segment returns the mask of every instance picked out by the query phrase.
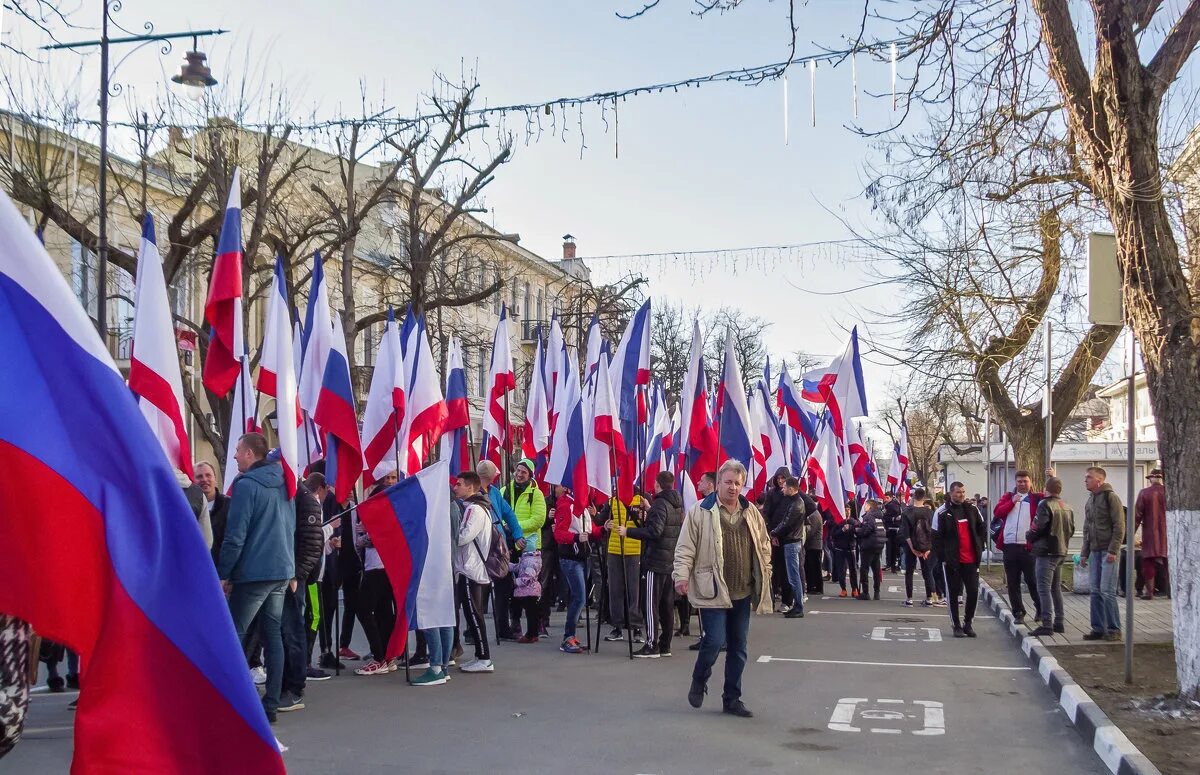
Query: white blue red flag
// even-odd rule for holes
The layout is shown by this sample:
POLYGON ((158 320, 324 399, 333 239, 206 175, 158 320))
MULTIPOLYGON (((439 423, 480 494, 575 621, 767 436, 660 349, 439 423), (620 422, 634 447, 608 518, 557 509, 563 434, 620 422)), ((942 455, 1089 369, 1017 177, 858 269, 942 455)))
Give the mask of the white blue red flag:
MULTIPOLYGON (((301 415, 302 421, 300 431, 300 440, 298 444, 299 461, 302 471, 306 471, 312 462, 323 457, 320 436, 308 412, 301 409, 301 415)), ((303 366, 303 330, 298 319, 293 326, 293 363, 298 385, 302 382, 303 366)))
MULTIPOLYGON (((608 359, 602 355, 599 360, 592 387, 593 391, 591 405, 584 415, 586 439, 585 451, 588 485, 606 498, 614 496, 612 479, 619 469, 620 461, 628 459, 628 450, 615 414, 615 402, 609 377, 608 359), (616 472, 613 467, 615 461, 618 467, 616 472)), ((632 502, 632 491, 624 502, 632 502)), ((584 496, 577 493, 577 499, 586 500, 584 496)), ((617 495, 621 491, 618 484, 617 495)))
MULTIPOLYGON (((750 473, 753 459, 753 427, 741 372, 734 352, 732 332, 727 332, 722 379, 719 389, 718 404, 720 413, 719 428, 719 450, 718 459, 722 464, 730 459, 741 462, 750 473)), ((748 480, 745 487, 752 485, 748 480)))
POLYGON ((238 378, 240 357, 245 352, 242 303, 242 271, 243 257, 241 221, 240 171, 235 167, 232 179, 205 306, 205 318, 210 326, 209 344, 202 368, 202 382, 207 389, 219 397, 227 396, 238 378))
POLYGON ((405 362, 407 370, 408 386, 405 396, 405 410, 401 436, 408 448, 408 472, 413 473, 420 469, 433 446, 437 444, 443 432, 447 415, 447 408, 435 362, 431 350, 424 317, 416 319, 405 344, 405 362))
POLYGON ((243 354, 239 362, 240 374, 235 384, 226 436, 226 456, 223 471, 223 482, 225 494, 230 495, 233 481, 238 473, 235 457, 236 443, 244 433, 261 432, 259 417, 259 396, 251 377, 248 354, 243 354))
POLYGON ((614 448, 617 471, 618 495, 624 504, 632 502, 635 484, 642 467, 639 457, 638 440, 640 430, 648 420, 644 386, 650 383, 650 339, 651 303, 648 298, 638 309, 628 323, 609 365, 612 393, 615 400, 615 414, 626 449, 623 455, 619 448, 614 448))
POLYGON ((469 445, 469 433, 470 419, 466 380, 461 348, 456 339, 451 337, 448 345, 445 399, 447 413, 444 432, 440 441, 440 459, 449 461, 449 477, 453 480, 461 472, 472 468, 469 445))
POLYGON ((310 418, 314 418, 330 350, 333 345, 333 324, 331 318, 327 284, 323 269, 323 261, 318 251, 314 256, 310 287, 304 319, 302 350, 303 360, 300 378, 300 405, 310 418))
MULTIPOLYGON (((815 445, 817 416, 812 410, 807 398, 802 397, 784 364, 781 372, 777 390, 777 403, 781 414, 787 425, 797 433, 804 442, 806 452, 815 445)), ((824 400, 819 393, 815 393, 822 402, 824 400)), ((818 387, 814 385, 812 391, 817 391, 818 387)))
POLYGON ((450 469, 448 461, 442 460, 366 499, 357 508, 357 513, 384 565, 396 604, 396 623, 386 648, 385 659, 391 660, 403 654, 410 630, 456 627, 453 590, 450 497, 447 481, 450 469))
POLYGON ((575 503, 576 513, 581 513, 588 500, 587 495, 589 488, 585 456, 586 444, 585 417, 584 399, 581 393, 578 371, 572 354, 568 353, 564 361, 556 396, 559 420, 555 427, 545 479, 548 483, 567 487, 576 493, 575 503))
POLYGON ((683 452, 679 465, 688 475, 694 485, 704 473, 716 470, 717 443, 716 430, 712 423, 709 409, 708 386, 703 364, 703 341, 698 320, 694 321, 689 363, 685 376, 680 402, 681 412, 680 442, 683 452))
POLYGON ((128 387, 137 396, 140 410, 173 466, 193 478, 191 448, 184 418, 184 398, 174 326, 160 253, 157 247, 152 216, 148 212, 145 217, 137 270, 133 327, 133 342, 128 387))
POLYGON ((38 633, 79 654, 82 684, 74 726, 74 773, 284 773, 283 761, 250 677, 211 558, 171 467, 93 325, 63 277, 7 195, 0 193, 0 346, 6 361, 0 372, 0 543, 6 550, 0 569, 0 610, 29 622, 38 633))
POLYGON ((369 487, 376 481, 393 472, 407 473, 407 453, 400 437, 406 402, 405 395, 407 383, 399 334, 393 311, 389 308, 383 333, 378 346, 362 424, 362 438, 364 445, 364 484, 369 487))
POLYGON ((282 258, 277 258, 268 299, 257 386, 260 393, 276 398, 275 409, 277 433, 284 477, 290 497, 295 497, 298 479, 303 472, 298 451, 300 426, 302 420, 298 403, 298 386, 294 370, 293 331, 291 310, 287 298, 282 258))
POLYGON ((515 376, 513 370, 509 335, 507 306, 502 305, 501 312, 494 334, 482 422, 482 432, 480 458, 489 460, 499 467, 501 462, 501 450, 511 450, 511 425, 508 413, 507 394, 515 389, 515 376))
POLYGON ((319 398, 313 418, 326 437, 326 479, 334 489, 336 500, 342 504, 349 499, 364 467, 354 396, 340 315, 333 317, 334 333, 327 359, 319 398))

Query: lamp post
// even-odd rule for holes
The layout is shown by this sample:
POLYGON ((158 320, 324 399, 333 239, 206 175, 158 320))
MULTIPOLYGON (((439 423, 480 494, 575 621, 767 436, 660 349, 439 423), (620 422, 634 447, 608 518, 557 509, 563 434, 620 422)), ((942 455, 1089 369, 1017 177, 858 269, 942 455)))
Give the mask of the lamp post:
POLYGON ((218 83, 205 63, 206 55, 197 50, 199 38, 225 34, 227 30, 221 29, 170 33, 155 33, 153 24, 147 21, 143 26, 146 33, 134 34, 110 19, 112 14, 121 10, 123 0, 102 0, 103 6, 101 36, 98 40, 74 41, 43 46, 42 50, 80 50, 99 47, 101 68, 99 101, 100 119, 98 193, 100 201, 98 224, 97 255, 97 329, 104 344, 108 348, 107 293, 107 186, 109 98, 120 93, 121 87, 110 82, 112 74, 133 52, 149 43, 160 42, 165 44, 161 49, 163 56, 171 52, 173 39, 192 38, 193 43, 179 74, 171 78, 173 82, 183 85, 188 97, 196 101, 202 100, 205 89, 218 83), (111 45, 136 44, 135 48, 110 69, 109 58, 111 45), (109 37, 110 24, 127 33, 124 37, 109 37))

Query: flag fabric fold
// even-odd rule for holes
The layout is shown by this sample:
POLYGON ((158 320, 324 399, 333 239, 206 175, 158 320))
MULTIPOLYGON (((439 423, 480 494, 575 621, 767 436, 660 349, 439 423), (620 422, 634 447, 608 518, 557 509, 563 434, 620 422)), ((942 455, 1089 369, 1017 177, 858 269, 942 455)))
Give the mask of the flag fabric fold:
POLYGON ((392 472, 407 473, 407 453, 401 454, 403 447, 400 438, 401 423, 404 417, 406 380, 399 334, 393 311, 389 308, 384 330, 377 349, 362 426, 362 438, 364 445, 364 482, 367 487, 392 472))
POLYGON ((448 345, 446 385, 445 394, 447 412, 445 429, 440 441, 440 459, 449 461, 448 475, 453 480, 460 472, 472 468, 469 444, 469 432, 470 420, 465 371, 461 347, 455 338, 451 337, 448 345))
POLYGON ((235 168, 233 174, 222 226, 218 240, 217 254, 214 261, 204 313, 205 319, 210 326, 210 336, 206 355, 202 368, 202 382, 207 389, 219 397, 227 396, 238 378, 240 357, 245 351, 242 302, 242 273, 243 255, 241 221, 240 169, 235 168))
POLYGON ((401 438, 407 446, 408 456, 408 473, 419 471, 429 452, 441 437, 447 417, 447 407, 428 337, 424 317, 415 320, 409 334, 405 348, 405 362, 409 370, 407 374, 408 386, 405 396, 404 420, 401 430, 401 438))
POLYGON ((499 467, 501 463, 501 450, 509 450, 511 446, 511 426, 507 410, 507 394, 515 389, 515 384, 509 336, 507 307, 502 305, 501 312, 494 334, 483 415, 480 459, 488 459, 499 467))
POLYGON ((343 503, 349 499, 364 467, 354 396, 340 315, 333 317, 334 330, 314 419, 326 437, 326 479, 333 488, 338 502, 343 503))
POLYGON ((257 386, 260 392, 275 398, 276 426, 282 466, 290 497, 295 497, 298 479, 303 473, 298 451, 299 431, 302 421, 298 404, 298 389, 294 366, 292 314, 287 298, 282 258, 277 258, 268 299, 257 386))
POLYGON ((248 355, 243 355, 239 361, 239 376, 235 383, 230 409, 230 417, 225 438, 226 442, 226 456, 223 471, 223 485, 225 494, 230 495, 233 481, 238 473, 235 457, 236 443, 244 433, 261 432, 259 417, 259 395, 252 382, 248 355))

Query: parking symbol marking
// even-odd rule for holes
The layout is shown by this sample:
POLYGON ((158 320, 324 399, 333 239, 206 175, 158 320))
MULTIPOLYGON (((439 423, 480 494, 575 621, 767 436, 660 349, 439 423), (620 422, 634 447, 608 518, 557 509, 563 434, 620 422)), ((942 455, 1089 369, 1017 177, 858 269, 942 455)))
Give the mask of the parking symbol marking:
POLYGON ((872 700, 865 698, 842 698, 838 702, 827 726, 831 731, 862 732, 865 726, 873 734, 901 735, 907 733, 919 736, 936 736, 945 734, 944 706, 941 702, 922 700, 911 701, 883 698, 872 700))
POLYGON ((926 627, 919 628, 911 627, 897 627, 879 626, 873 628, 870 637, 872 641, 899 642, 942 642, 942 637, 939 629, 926 627))

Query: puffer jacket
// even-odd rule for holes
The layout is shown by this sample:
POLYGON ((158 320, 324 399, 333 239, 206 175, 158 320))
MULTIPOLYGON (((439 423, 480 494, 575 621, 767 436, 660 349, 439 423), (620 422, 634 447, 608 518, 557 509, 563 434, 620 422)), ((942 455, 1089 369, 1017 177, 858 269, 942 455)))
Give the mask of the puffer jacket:
POLYGON ((864 551, 869 552, 883 551, 886 543, 886 529, 884 525, 884 512, 877 508, 865 512, 854 529, 859 548, 864 551))
POLYGON ((632 527, 627 530, 627 538, 633 538, 643 542, 642 569, 665 575, 673 570, 675 549, 683 523, 683 505, 681 495, 674 490, 666 490, 655 495, 643 527, 632 527))
POLYGON ((505 486, 501 492, 504 501, 511 506, 523 537, 526 542, 525 551, 532 551, 540 548, 541 530, 546 521, 547 505, 545 497, 531 478, 522 489, 514 481, 505 486))
MULTIPOLYGON (((672 577, 675 583, 688 581, 688 601, 697 608, 730 608, 732 603, 724 576, 724 563, 718 499, 715 493, 705 498, 688 512, 676 548, 672 577)), ((753 547, 752 556, 752 604, 756 613, 767 614, 773 611, 770 586, 771 570, 771 547, 765 523, 756 506, 739 495, 740 507, 744 509, 753 547)))
POLYGON ((303 585, 314 582, 319 569, 325 542, 325 535, 322 527, 323 517, 322 505, 303 483, 297 483, 297 492, 295 500, 295 526, 294 547, 295 577, 303 585))
POLYGON ((1110 554, 1119 554, 1125 535, 1125 510, 1119 498, 1110 485, 1106 482, 1091 494, 1085 506, 1085 519, 1083 531, 1083 552, 1106 552, 1110 554))
POLYGON ((295 512, 289 500, 281 463, 262 460, 234 480, 231 490, 231 501, 217 570, 219 578, 237 583, 290 580, 295 576, 294 548, 295 512))
MULTIPOLYGON (((619 498, 614 497, 608 500, 596 521, 603 526, 610 518, 616 527, 622 526, 631 527, 635 526, 645 517, 644 502, 640 496, 635 495, 632 504, 628 509, 619 498)), ((616 530, 612 530, 609 535, 607 543, 607 554, 630 556, 639 556, 641 552, 641 544, 639 540, 628 537, 622 539, 616 530)))

